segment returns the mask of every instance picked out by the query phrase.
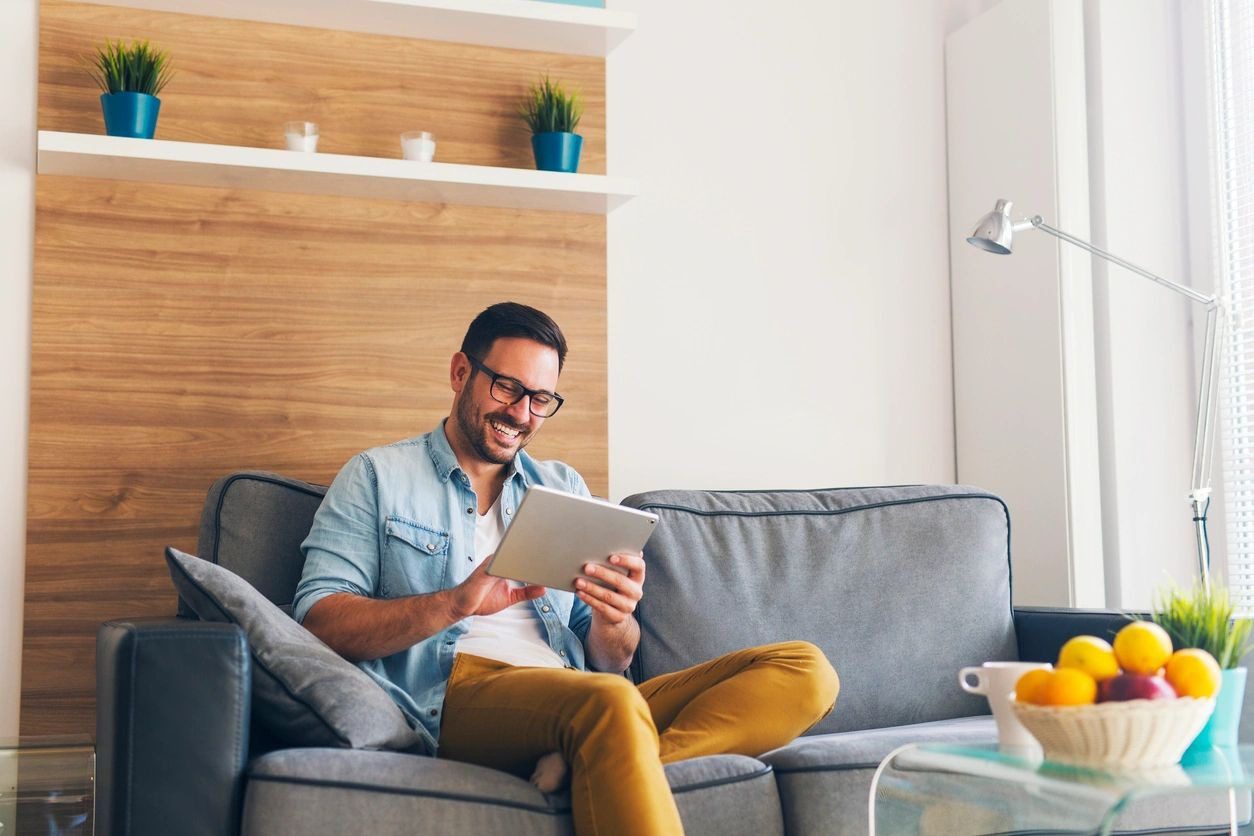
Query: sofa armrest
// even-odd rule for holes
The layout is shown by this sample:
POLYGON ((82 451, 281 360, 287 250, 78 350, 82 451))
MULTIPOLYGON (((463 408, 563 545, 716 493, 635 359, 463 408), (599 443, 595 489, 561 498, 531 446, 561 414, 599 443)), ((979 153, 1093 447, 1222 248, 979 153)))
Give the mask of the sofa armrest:
POLYGON ((238 831, 244 769, 248 753, 251 692, 251 661, 245 636, 237 625, 177 619, 138 619, 103 623, 97 635, 97 775, 96 832, 110 836, 180 833, 230 836, 238 831))
POLYGON ((1018 643, 1019 659, 1025 661, 1054 663, 1062 646, 1068 639, 1077 635, 1092 635, 1111 641, 1116 632, 1130 620, 1124 612, 1114 610, 1035 607, 1015 607, 1014 612, 1014 623, 1018 643))

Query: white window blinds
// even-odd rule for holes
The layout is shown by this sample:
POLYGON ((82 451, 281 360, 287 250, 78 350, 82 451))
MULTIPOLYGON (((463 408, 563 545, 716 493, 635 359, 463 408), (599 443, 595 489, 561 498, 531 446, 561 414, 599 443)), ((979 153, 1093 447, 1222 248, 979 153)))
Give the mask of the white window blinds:
POLYGON ((1223 477, 1227 528, 1228 582, 1239 609, 1254 614, 1254 0, 1214 0, 1212 38, 1214 107, 1216 120, 1215 147, 1219 188, 1218 245, 1222 279, 1229 306, 1229 321, 1225 348, 1226 370, 1221 381, 1221 418, 1223 438, 1223 477))

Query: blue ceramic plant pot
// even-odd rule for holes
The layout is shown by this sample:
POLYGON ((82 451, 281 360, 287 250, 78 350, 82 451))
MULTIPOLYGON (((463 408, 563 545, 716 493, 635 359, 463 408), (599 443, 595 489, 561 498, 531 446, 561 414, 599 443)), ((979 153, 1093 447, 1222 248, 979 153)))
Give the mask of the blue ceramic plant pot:
POLYGON ((1216 704, 1211 717, 1190 746, 1191 751, 1212 746, 1227 747, 1237 746, 1238 730, 1246 686, 1247 668, 1223 669, 1220 692, 1216 696, 1216 704))
POLYGON ((537 170, 576 173, 582 145, 582 136, 567 132, 549 132, 532 135, 532 144, 537 170))
POLYGON ((112 136, 152 139, 154 135, 161 101, 157 97, 143 93, 129 92, 103 94, 100 96, 107 135, 112 136))

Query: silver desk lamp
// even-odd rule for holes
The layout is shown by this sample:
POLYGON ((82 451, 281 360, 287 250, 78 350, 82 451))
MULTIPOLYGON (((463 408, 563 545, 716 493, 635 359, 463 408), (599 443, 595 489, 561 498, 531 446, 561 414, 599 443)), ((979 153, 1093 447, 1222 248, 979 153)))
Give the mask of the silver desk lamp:
POLYGON ((1039 215, 1017 221, 1011 219, 1012 202, 1002 199, 997 201, 994 210, 983 217, 967 242, 990 253, 1004 255, 1012 253, 1013 236, 1015 232, 1033 228, 1041 230, 1178 293, 1206 307, 1207 315, 1195 436, 1192 486, 1188 496, 1192 511, 1196 542, 1199 576, 1206 590, 1210 590, 1210 551, 1207 530, 1207 515, 1211 498, 1211 465, 1216 394, 1222 332, 1225 322, 1223 307, 1215 295, 1207 295, 1160 277, 1080 239, 1046 224, 1039 215))

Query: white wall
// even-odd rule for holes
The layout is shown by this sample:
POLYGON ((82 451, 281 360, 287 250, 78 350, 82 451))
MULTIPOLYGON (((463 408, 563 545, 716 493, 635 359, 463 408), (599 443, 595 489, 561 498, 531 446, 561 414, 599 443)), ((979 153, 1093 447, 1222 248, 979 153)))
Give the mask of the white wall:
POLYGON ((1005 0, 948 36, 946 44, 951 271, 958 480, 990 489, 1005 499, 1011 513, 1015 604, 1102 606, 1105 600, 1093 326, 1091 260, 1086 253, 1031 228, 1014 235, 1012 255, 997 256, 967 245, 964 240, 997 199, 1013 200, 1013 220, 1040 214, 1052 225, 1087 239, 1089 226, 1088 144, 1086 135, 1084 23, 1081 6, 1070 0, 1005 0))
POLYGON ((610 375, 610 490, 614 499, 646 489, 801 487, 954 480, 942 46, 947 14, 943 5, 904 0, 785 3, 611 0, 613 7, 638 12, 639 28, 607 61, 608 147, 611 172, 640 178, 643 194, 608 218, 608 308, 610 375))
MULTIPOLYGON (((1155 590, 1170 578, 1184 585, 1193 577, 1196 558, 1187 496, 1190 485, 1197 391, 1192 358, 1192 317, 1197 304, 1117 267, 1095 259, 1094 274, 1108 607, 1149 607, 1155 590)), ((1092 227, 1095 242, 1129 261, 1178 283, 1190 284, 1190 195, 1187 181, 1181 19, 1205 15, 1201 0, 1103 0, 1086 3, 1092 227)), ((1218 534, 1223 527, 1217 518, 1210 527, 1218 534)))
POLYGON ((4 254, 0 270, 0 380, 5 381, 0 387, 0 738, 18 734, 24 587, 26 481, 31 284, 33 265, 35 140, 38 0, 4 0, 0 5, 0 75, 7 80, 0 88, 0 163, 0 253, 4 254))
MULTIPOLYGON (((1020 200, 1016 217, 1040 211, 1048 221, 1167 278, 1209 291, 1210 247, 1204 56, 1206 0, 1062 0, 1060 8, 1083 15, 1082 83, 1070 98, 1050 98, 1031 82, 1046 68, 1076 59, 1074 52, 1060 52, 1056 27, 1035 25, 1027 43, 1053 51, 1024 57, 1022 66, 1001 52, 976 64, 970 76, 977 79, 982 66, 1012 70, 990 78, 986 86, 997 107, 949 108, 950 132, 984 139, 981 159, 1004 160, 1004 148, 1014 148, 1020 166, 1005 166, 1000 178, 1013 185, 1044 172, 1060 190, 1080 176, 1087 200, 1087 225, 1020 200), (1082 108, 1087 159, 1055 159, 1038 154, 1039 137, 1060 133, 1074 101, 1082 108), (1012 78, 1010 91, 999 84, 1012 78)), ((1012 326, 1026 357, 1045 369, 1066 366, 1065 391, 1078 378, 1097 393, 1095 403, 1079 403, 1067 393, 1062 402, 1069 413, 1077 404, 1097 426, 1096 448, 1066 462, 1064 484, 1043 478, 1022 483, 1010 506, 1019 534, 1016 569, 1025 558, 1044 566, 1061 562, 1063 548, 1025 554, 1023 536, 1060 528, 1059 505, 1070 501, 1069 525, 1084 508, 1100 509, 1101 546, 1087 551, 1101 566, 1088 567, 1085 554, 1073 553, 1071 562, 1097 580, 1093 597, 1038 584, 1032 603, 1144 608, 1167 579, 1186 584, 1195 576, 1195 550, 1188 504, 1196 398, 1197 305, 1101 259, 1092 258, 1092 351, 1080 359, 1057 346, 1058 326, 1051 325, 1047 339, 1034 338, 1021 324, 1012 326), (1074 468, 1092 458, 1099 463, 1100 498, 1077 499, 1075 491, 1093 481, 1074 468)), ((1010 396, 1016 409, 1029 400, 1012 386, 995 386, 972 400, 964 379, 980 372, 981 359, 963 351, 971 329, 958 290, 971 279, 969 265, 959 272, 961 247, 955 243, 954 312, 959 479, 967 479, 971 462, 990 457, 1014 475, 1022 466, 996 446, 1032 444, 1026 463, 1042 466, 1040 436, 1028 421, 986 420, 1010 396), (964 449, 970 429, 964 415, 982 415, 986 423, 964 449)), ((1046 7, 1044 0, 1004 0, 996 9, 980 0, 951 4, 950 26, 960 26, 968 12, 980 17, 950 41, 987 24, 1018 33, 1022 17, 1046 7)), ((977 325, 985 329, 1022 313, 1023 297, 998 301, 985 289, 980 297, 1000 307, 980 310, 977 325)), ((1038 374, 1029 376, 1032 398, 1051 404, 1059 398, 1059 380, 1038 374)), ((1026 255, 1040 233, 1018 235, 1013 273, 1024 278, 1031 272, 1026 255)), ((1071 312, 1087 299, 1038 306, 1033 327, 1071 312)), ((1223 561, 1222 517, 1217 502, 1212 510, 1211 532, 1217 565, 1223 561)), ((975 180, 970 171, 954 170, 951 156, 951 201, 975 180)), ((1047 240, 1048 246, 1088 259, 1080 250, 1047 240)), ((977 88, 965 79, 957 89, 966 92, 977 88)), ((1069 450, 1074 436, 1069 428, 1064 439, 1069 450)))

